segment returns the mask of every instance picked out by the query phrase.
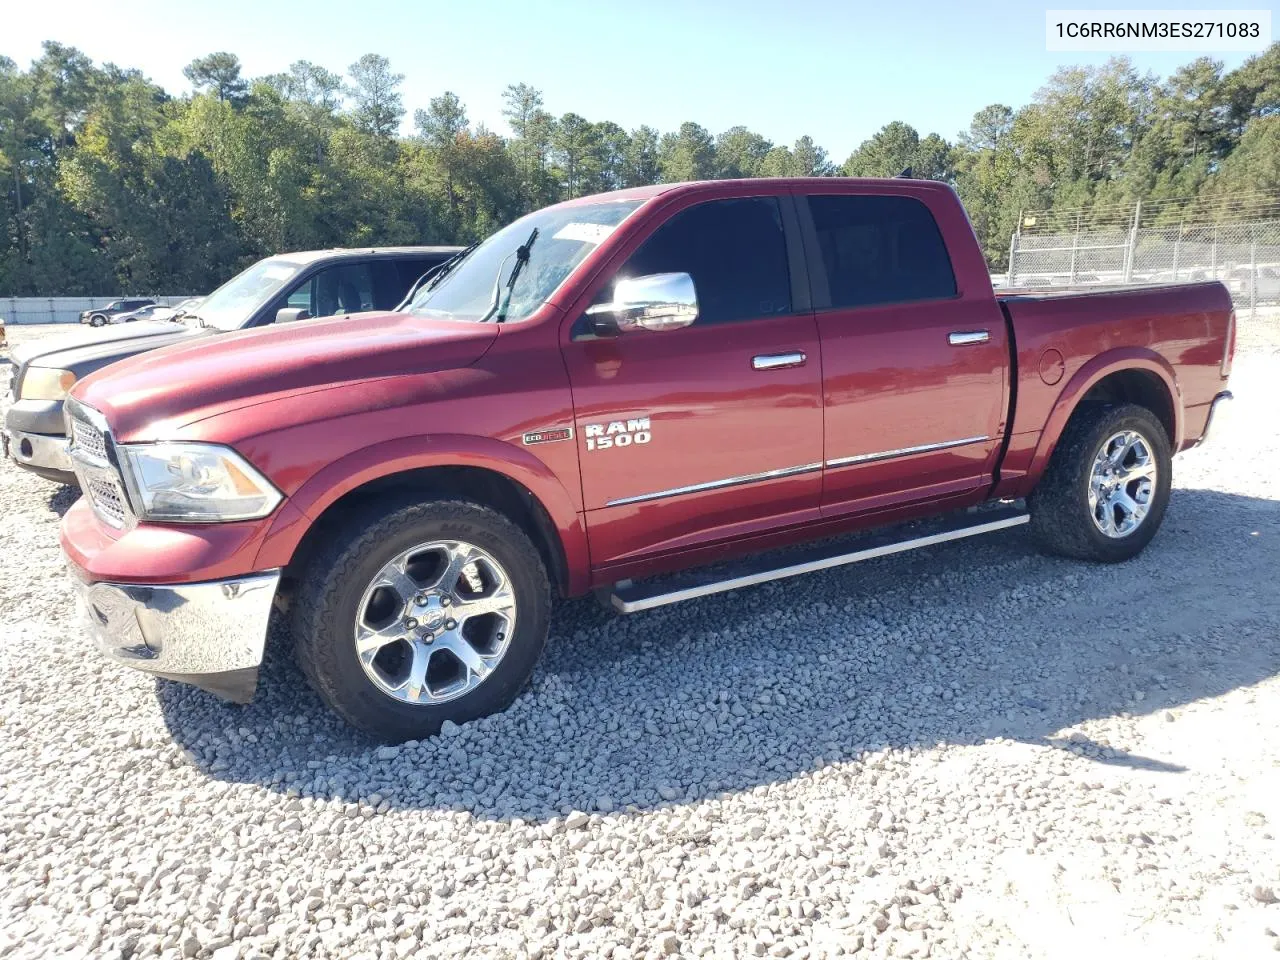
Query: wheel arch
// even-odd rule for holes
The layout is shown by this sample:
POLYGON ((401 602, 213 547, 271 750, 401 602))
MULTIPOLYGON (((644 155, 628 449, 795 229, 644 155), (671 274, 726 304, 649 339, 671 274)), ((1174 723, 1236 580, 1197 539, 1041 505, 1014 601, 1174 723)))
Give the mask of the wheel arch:
POLYGON ((1172 365, 1158 354, 1145 348, 1126 348, 1102 354, 1087 363, 1074 375, 1060 394, 1047 420, 1028 471, 1025 491, 1032 489, 1043 474, 1069 420, 1085 402, 1100 398, 1116 403, 1133 402, 1151 410, 1165 428, 1173 451, 1180 449, 1184 422, 1180 391, 1172 365))
POLYGON ((524 450, 491 438, 438 436, 406 438, 362 449, 320 470, 289 497, 294 511, 281 512, 265 538, 255 565, 281 567, 287 572, 300 569, 326 535, 354 513, 381 498, 406 492, 469 500, 499 510, 524 530, 541 553, 550 578, 564 597, 585 593, 588 589, 589 559, 583 522, 569 493, 554 473, 524 450))

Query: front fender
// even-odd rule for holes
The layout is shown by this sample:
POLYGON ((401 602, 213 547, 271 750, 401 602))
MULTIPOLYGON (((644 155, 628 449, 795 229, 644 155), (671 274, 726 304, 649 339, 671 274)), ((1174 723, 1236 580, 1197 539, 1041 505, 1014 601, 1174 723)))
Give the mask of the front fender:
POLYGON ((328 465, 304 482, 287 501, 294 511, 278 511, 254 563, 257 570, 287 565, 304 535, 327 508, 343 496, 371 482, 391 475, 431 467, 471 467, 489 470, 523 486, 537 499, 551 520, 559 536, 566 564, 568 595, 584 594, 589 588, 589 562, 585 526, 561 480, 543 462, 524 449, 496 439, 462 434, 432 434, 397 438, 359 449, 328 465))
POLYGON ((1141 370, 1157 375, 1167 391, 1175 429, 1171 441, 1173 451, 1180 448, 1184 426, 1183 407, 1180 388, 1173 368, 1166 359, 1153 350, 1143 347, 1123 347, 1106 351, 1085 363, 1062 389, 1047 419, 1028 470, 1023 488, 1024 494, 1033 489, 1046 467, 1068 421, 1086 394, 1105 377, 1125 370, 1141 370))

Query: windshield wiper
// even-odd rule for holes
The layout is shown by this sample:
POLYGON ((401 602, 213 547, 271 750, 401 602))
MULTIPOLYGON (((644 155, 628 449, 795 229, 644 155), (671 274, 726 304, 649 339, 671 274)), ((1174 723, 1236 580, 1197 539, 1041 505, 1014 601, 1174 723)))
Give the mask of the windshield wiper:
MULTIPOLYGON (((505 321, 511 298, 514 285, 523 268, 529 262, 531 249, 539 235, 539 230, 535 226, 526 242, 515 250, 516 262, 512 269, 506 284, 506 292, 501 301, 501 305, 496 307, 495 321, 500 323, 505 321)), ((501 282, 501 268, 500 266, 498 284, 501 282)), ((505 266, 505 257, 503 263, 505 266)))
POLYGON ((450 258, 426 271, 412 286, 399 305, 395 308, 397 312, 402 311, 408 307, 419 292, 428 292, 432 290, 468 256, 479 245, 479 241, 471 244, 450 258))

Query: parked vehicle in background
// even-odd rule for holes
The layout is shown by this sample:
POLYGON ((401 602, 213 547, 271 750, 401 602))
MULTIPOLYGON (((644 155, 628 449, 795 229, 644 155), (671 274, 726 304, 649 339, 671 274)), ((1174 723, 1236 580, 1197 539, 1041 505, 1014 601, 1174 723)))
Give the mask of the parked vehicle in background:
POLYGON ((7 346, 7 338, 4 318, 0 318, 0 348, 7 346))
POLYGON ((79 323, 86 323, 92 326, 103 326, 110 322, 113 317, 122 314, 130 313, 143 307, 156 304, 152 298, 124 298, 113 301, 103 307, 90 309, 79 313, 79 323))
POLYGON ((56 482, 76 484, 68 453, 62 405, 68 390, 78 379, 124 358, 189 339, 201 342, 216 334, 272 324, 277 321, 349 315, 365 311, 392 309, 422 274, 456 255, 460 247, 424 247, 341 249, 292 253, 267 258, 249 267, 193 306, 173 315, 169 321, 144 320, 122 324, 94 340, 51 340, 16 349, 10 387, 15 400, 7 413, 2 441, 5 455, 23 467, 56 482))
POLYGON ((1268 267, 1252 268, 1244 266, 1233 268, 1227 272, 1224 279, 1234 298, 1239 302, 1248 303, 1255 300, 1259 302, 1280 300, 1280 275, 1274 268, 1268 267))
POLYGON ((326 703, 350 722, 387 740, 413 739, 506 707, 527 681, 547 639, 552 597, 598 592, 616 611, 627 612, 1025 523, 1043 550, 1108 563, 1134 557, 1157 532, 1170 496, 1171 455, 1203 440, 1230 373, 1234 341, 1232 303, 1221 283, 1091 293, 995 296, 978 243, 954 191, 934 181, 818 179, 666 184, 577 199, 532 213, 495 234, 421 287, 404 311, 253 332, 136 358, 78 383, 68 404, 73 462, 87 493, 62 519, 62 544, 98 643, 115 661, 245 701, 252 695, 273 606, 287 607, 300 666, 326 703), (769 559, 758 551, 862 528, 882 528, 857 545, 830 541, 769 559), (643 579, 738 557, 738 566, 643 579), (887 523, 924 518, 927 532, 882 529, 887 523))
POLYGON ((204 298, 200 297, 192 297, 181 301, 173 306, 159 308, 152 314, 151 319, 160 320, 168 320, 177 319, 186 314, 194 311, 204 298))
POLYGON ((158 303, 150 303, 135 310, 110 315, 107 319, 107 324, 114 324, 166 318, 173 316, 174 312, 168 307, 158 303))

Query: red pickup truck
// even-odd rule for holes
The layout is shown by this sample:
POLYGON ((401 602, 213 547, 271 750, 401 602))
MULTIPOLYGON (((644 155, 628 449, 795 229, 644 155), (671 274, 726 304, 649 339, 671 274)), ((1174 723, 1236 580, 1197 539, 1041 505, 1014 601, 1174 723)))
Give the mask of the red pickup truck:
POLYGON ((78 383, 67 408, 72 457, 85 495, 65 516, 61 539, 98 643, 115 660, 243 701, 253 695, 273 607, 288 619, 301 668, 326 702, 351 722, 388 740, 412 738, 504 708, 527 682, 547 638, 553 598, 597 592, 622 613, 1026 522, 1042 549, 1091 561, 1121 561, 1138 553, 1158 530, 1170 495, 1171 455, 1201 442, 1227 383, 1235 342, 1229 292, 1218 282, 1073 295, 996 295, 961 203, 946 185, 912 180, 795 179, 661 185, 572 200, 529 214, 448 263, 398 311, 227 334, 213 342, 168 347, 115 365, 78 383), (852 542, 830 535, 876 527, 852 542))

